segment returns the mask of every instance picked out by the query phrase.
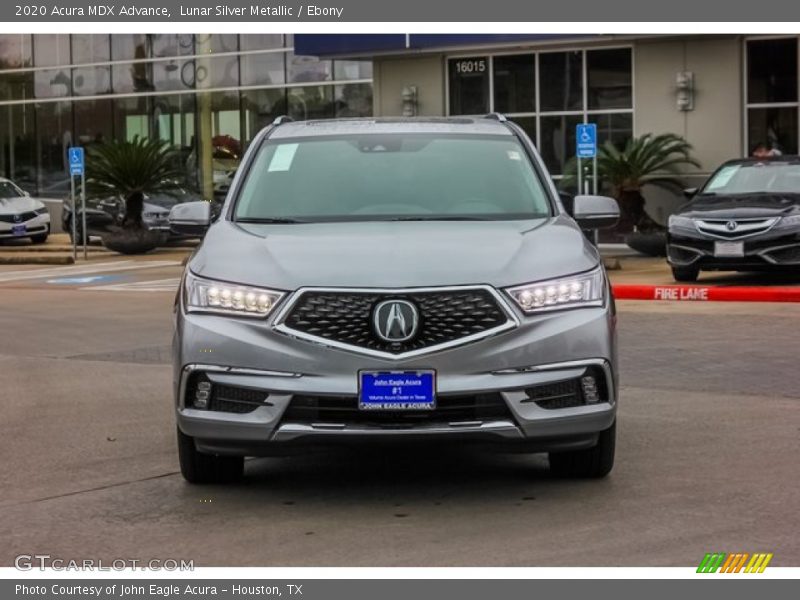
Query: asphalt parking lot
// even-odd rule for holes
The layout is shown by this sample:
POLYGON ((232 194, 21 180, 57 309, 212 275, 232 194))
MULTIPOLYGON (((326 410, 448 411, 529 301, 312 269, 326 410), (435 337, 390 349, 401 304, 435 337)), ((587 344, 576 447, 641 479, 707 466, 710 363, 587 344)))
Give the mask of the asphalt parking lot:
MULTIPOLYGON (((0 565, 11 566, 16 555, 41 553, 64 558, 187 558, 202 566, 598 566, 695 566, 707 551, 773 552, 775 567, 800 563, 797 504, 800 469, 800 393, 796 382, 800 304, 619 302, 621 393, 617 463, 612 475, 602 481, 567 481, 550 478, 543 456, 487 455, 454 447, 434 454, 409 450, 386 454, 344 452, 248 461, 245 482, 227 487, 192 487, 178 475, 170 392, 169 351, 172 301, 181 269, 179 254, 141 259, 95 259, 92 264, 67 267, 0 266, 0 378, 2 382, 0 432, 0 565)), ((614 278, 633 278, 635 268, 615 274, 614 278)))

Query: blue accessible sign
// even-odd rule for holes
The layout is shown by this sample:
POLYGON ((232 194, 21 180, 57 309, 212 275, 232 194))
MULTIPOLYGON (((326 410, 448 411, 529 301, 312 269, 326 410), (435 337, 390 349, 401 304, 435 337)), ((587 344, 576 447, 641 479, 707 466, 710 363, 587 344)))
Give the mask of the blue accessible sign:
POLYGON ((592 123, 586 124, 578 124, 576 127, 576 156, 581 159, 588 158, 595 158, 597 151, 597 133, 596 124, 592 123))
POLYGON ((84 149, 81 147, 70 147, 68 153, 68 158, 70 173, 71 176, 82 175, 84 174, 84 149))

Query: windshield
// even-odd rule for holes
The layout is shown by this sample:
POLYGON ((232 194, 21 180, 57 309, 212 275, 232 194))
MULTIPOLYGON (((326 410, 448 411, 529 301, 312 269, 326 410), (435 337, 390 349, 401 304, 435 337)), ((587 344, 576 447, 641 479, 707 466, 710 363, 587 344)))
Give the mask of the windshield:
POLYGON ((479 136, 415 134, 374 135, 268 141, 260 148, 241 190, 234 217, 239 221, 312 221, 399 220, 518 219, 545 217, 550 214, 548 195, 520 144, 511 136, 479 136))
POLYGON ((9 182, 4 181, 0 181, 0 198, 14 198, 21 197, 22 193, 20 191, 15 185, 9 182))
POLYGON ((764 193, 800 193, 800 162, 790 162, 777 161, 726 165, 716 172, 700 194, 741 194, 764 193))

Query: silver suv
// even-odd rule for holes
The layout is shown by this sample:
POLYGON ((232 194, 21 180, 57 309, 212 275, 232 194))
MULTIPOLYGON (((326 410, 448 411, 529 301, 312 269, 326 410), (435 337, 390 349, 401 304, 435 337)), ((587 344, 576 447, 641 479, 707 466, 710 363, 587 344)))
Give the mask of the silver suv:
POLYGON ((568 215, 535 148, 521 129, 498 114, 483 118, 333 120, 296 122, 281 117, 255 137, 233 181, 221 215, 212 223, 208 202, 183 203, 171 209, 171 225, 177 233, 206 236, 187 264, 177 303, 174 345, 174 384, 180 466, 186 480, 196 483, 231 481, 243 475, 244 456, 287 454, 307 444, 403 442, 500 442, 528 452, 548 452, 552 471, 570 477, 603 477, 613 468, 617 388, 614 303, 600 257, 583 230, 613 225, 619 216, 616 201, 600 196, 577 196, 568 215))

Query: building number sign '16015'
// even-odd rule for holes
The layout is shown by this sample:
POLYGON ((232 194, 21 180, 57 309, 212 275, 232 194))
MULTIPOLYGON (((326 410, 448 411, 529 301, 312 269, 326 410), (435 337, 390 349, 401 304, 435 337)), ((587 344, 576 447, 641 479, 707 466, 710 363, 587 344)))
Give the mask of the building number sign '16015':
POLYGON ((463 74, 480 73, 485 72, 487 68, 485 59, 467 59, 463 60, 460 60, 455 63, 455 67, 456 73, 463 74))

